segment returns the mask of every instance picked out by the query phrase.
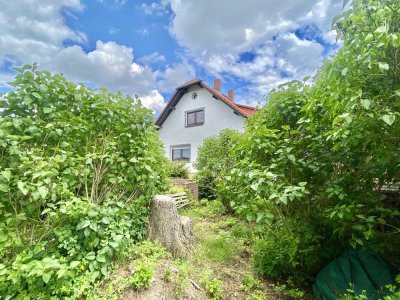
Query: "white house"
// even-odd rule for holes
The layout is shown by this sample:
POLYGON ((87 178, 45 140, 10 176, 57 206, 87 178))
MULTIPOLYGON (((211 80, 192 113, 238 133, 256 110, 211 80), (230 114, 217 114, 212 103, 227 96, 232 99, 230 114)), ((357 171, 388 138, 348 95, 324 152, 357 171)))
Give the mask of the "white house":
POLYGON ((213 89, 199 78, 195 78, 178 87, 160 114, 155 123, 159 128, 160 137, 164 144, 166 156, 172 161, 177 160, 184 161, 188 163, 193 171, 192 163, 196 161, 198 148, 206 137, 218 134, 221 129, 232 129, 243 130, 244 119, 254 114, 257 109, 245 105, 234 103, 234 91, 229 89, 228 96, 221 93, 221 80, 215 79, 213 89))

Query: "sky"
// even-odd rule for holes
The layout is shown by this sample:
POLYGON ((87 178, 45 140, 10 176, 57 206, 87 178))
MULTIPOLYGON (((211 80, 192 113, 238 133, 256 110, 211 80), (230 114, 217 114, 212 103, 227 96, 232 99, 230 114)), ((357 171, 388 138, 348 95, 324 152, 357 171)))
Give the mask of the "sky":
POLYGON ((336 40, 336 33, 330 29, 333 17, 341 12, 343 2, 339 0, 153 0, 146 1, 114 0, 0 0, 0 92, 7 92, 11 88, 8 84, 16 74, 12 67, 38 62, 40 68, 63 74, 70 80, 85 83, 93 87, 101 87, 140 97, 144 105, 158 114, 177 86, 197 76, 212 85, 215 78, 222 79, 222 91, 226 94, 228 89, 235 89, 235 102, 250 105, 262 104, 268 93, 282 83, 314 74, 323 61, 333 55, 341 45, 336 40))

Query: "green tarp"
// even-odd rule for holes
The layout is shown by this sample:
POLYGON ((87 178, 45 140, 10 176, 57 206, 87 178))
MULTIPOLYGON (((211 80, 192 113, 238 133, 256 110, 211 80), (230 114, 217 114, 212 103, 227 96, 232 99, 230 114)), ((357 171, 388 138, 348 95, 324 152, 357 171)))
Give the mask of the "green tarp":
POLYGON ((337 259, 333 261, 323 268, 317 276, 316 281, 313 287, 313 291, 316 298, 320 300, 337 300, 346 293, 349 288, 353 289, 356 296, 361 294, 364 289, 366 291, 368 300, 379 300, 383 295, 383 287, 388 284, 392 283, 393 279, 386 264, 381 258, 374 254, 355 250, 347 252, 337 259))

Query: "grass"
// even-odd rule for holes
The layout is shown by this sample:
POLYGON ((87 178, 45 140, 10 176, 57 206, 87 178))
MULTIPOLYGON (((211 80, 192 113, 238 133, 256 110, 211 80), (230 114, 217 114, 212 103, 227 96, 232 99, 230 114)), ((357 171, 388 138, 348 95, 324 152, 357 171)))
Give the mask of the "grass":
POLYGON ((200 201, 197 205, 181 212, 181 214, 191 217, 194 225, 194 230, 197 241, 194 247, 194 253, 187 263, 190 267, 190 273, 201 285, 211 299, 231 299, 239 297, 257 300, 270 299, 276 299, 275 294, 273 298, 266 298, 265 293, 263 290, 265 286, 260 282, 257 288, 244 291, 241 286, 245 278, 254 278, 251 260, 251 240, 254 234, 251 226, 243 221, 230 215, 226 214, 224 207, 217 201, 200 201))
POLYGON ((284 299, 263 281, 259 280, 253 270, 251 261, 252 249, 252 241, 255 233, 251 225, 239 219, 225 213, 223 206, 217 201, 199 201, 194 206, 180 210, 180 214, 191 217, 193 223, 196 239, 193 245, 193 253, 183 259, 174 258, 158 245, 147 241, 137 245, 128 250, 120 262, 121 269, 112 278, 103 281, 102 286, 98 288, 94 295, 93 299, 119 299, 124 291, 129 287, 141 292, 154 282, 163 281, 169 285, 171 293, 169 297, 180 299, 186 299, 189 293, 201 293, 193 295, 200 299, 207 297, 214 300, 225 299, 265 300, 270 299, 284 299), (200 297, 202 292, 204 297, 200 297))

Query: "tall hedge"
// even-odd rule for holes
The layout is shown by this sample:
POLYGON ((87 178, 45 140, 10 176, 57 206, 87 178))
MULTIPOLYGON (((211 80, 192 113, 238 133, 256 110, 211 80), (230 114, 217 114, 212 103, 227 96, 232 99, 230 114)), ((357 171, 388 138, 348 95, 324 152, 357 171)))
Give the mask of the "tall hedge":
POLYGON ((0 295, 7 297, 46 299, 50 298, 81 297, 96 279, 108 273, 113 259, 130 243, 140 240, 144 236, 148 204, 152 196, 163 189, 165 182, 165 163, 160 140, 154 127, 152 113, 142 106, 139 100, 118 93, 112 94, 103 89, 97 90, 67 81, 62 75, 37 70, 28 65, 17 69, 19 73, 11 84, 15 88, 1 98, 0 121, 0 251, 0 295))
POLYGON ((399 192, 395 186, 400 182, 400 3, 396 0, 354 0, 352 7, 334 19, 334 27, 343 43, 342 49, 331 59, 326 61, 315 77, 308 82, 296 81, 285 84, 271 93, 270 101, 263 110, 250 119, 241 140, 233 150, 235 165, 219 185, 219 193, 231 200, 231 204, 237 213, 264 226, 265 235, 256 244, 255 266, 261 273, 279 278, 295 277, 298 282, 310 282, 320 267, 346 249, 357 247, 375 251, 383 255, 394 268, 400 268, 400 243, 399 192))

